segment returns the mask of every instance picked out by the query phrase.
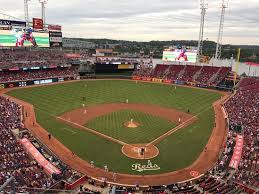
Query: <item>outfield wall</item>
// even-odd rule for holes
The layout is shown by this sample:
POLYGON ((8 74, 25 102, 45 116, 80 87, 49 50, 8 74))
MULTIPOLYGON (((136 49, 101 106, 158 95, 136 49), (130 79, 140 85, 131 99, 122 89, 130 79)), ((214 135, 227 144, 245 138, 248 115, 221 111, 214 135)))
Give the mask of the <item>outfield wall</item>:
POLYGON ((143 81, 159 83, 173 84, 180 85, 184 85, 201 88, 214 89, 218 90, 229 91, 233 89, 219 87, 215 86, 211 86, 203 85, 192 82, 186 82, 178 80, 175 81, 171 80, 162 79, 146 77, 131 76, 125 75, 121 75, 111 74, 113 75, 108 74, 103 75, 89 74, 90 75, 80 76, 76 76, 56 77, 52 78, 36 79, 24 81, 18 81, 2 83, 0 84, 0 88, 7 88, 22 87, 36 85, 40 85, 54 83, 69 81, 74 80, 78 80, 99 79, 125 79, 139 81, 137 80, 143 81))
POLYGON ((58 77, 52 78, 36 79, 25 81, 20 81, 8 82, 0 84, 0 88, 6 88, 23 87, 35 85, 40 85, 54 83, 62 82, 66 81, 77 80, 81 78, 79 77, 68 76, 66 77, 58 77))

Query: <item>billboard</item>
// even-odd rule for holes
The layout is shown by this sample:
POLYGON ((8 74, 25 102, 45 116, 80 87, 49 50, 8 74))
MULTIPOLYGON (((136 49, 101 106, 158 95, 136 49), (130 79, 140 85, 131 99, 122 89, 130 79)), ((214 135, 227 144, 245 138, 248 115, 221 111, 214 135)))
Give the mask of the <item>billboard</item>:
POLYGON ((180 49, 167 50, 163 52, 163 59, 164 61, 185 62, 196 63, 197 59, 197 50, 186 49, 184 48, 178 48, 180 49))
POLYGON ((81 55, 80 54, 72 53, 67 53, 63 56, 66 58, 81 58, 81 55))
POLYGON ((51 47, 62 47, 62 32, 49 32, 50 46, 51 47))
POLYGON ((118 67, 118 69, 122 69, 120 70, 125 69, 133 69, 136 67, 132 64, 119 64, 118 67))
POLYGON ((3 30, 11 30, 13 28, 25 28, 26 26, 26 22, 21 21, 5 20, 0 20, 0 29, 3 30))
POLYGON ((45 47, 49 47, 50 43, 49 42, 49 33, 45 33, 33 32, 32 29, 15 29, 15 28, 11 30, 0 30, 0 47, 23 47, 32 46, 45 47))
POLYGON ((237 170, 240 163, 241 157, 242 157, 242 153, 244 142, 244 137, 241 135, 237 135, 236 139, 236 143, 233 154, 231 160, 229 164, 229 168, 230 167, 237 170))
POLYGON ((33 29, 39 30, 43 29, 43 20, 39 18, 33 18, 33 29))
POLYGON ((62 31, 62 27, 59 25, 48 25, 48 30, 51 31, 62 31))

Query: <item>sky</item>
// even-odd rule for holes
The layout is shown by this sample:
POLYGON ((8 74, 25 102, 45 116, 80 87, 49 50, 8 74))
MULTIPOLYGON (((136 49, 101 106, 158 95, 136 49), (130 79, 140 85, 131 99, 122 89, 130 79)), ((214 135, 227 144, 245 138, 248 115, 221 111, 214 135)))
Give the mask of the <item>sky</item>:
MULTIPOLYGON (((156 40, 197 40, 199 35, 200 15, 200 5, 199 0, 104 0, 74 0, 70 1, 58 0, 49 0, 46 6, 46 22, 50 24, 58 24, 62 25, 63 31, 63 36, 68 37, 95 38, 105 38, 127 40, 145 41, 156 40)), ((240 44, 259 45, 259 21, 257 13, 259 9, 259 5, 258 0, 230 0, 226 9, 223 38, 223 44, 240 44)), ((204 38, 209 40, 216 41, 218 32, 221 11, 220 6, 222 0, 208 0, 208 8, 205 21, 204 38)), ((0 0, 0 13, 4 13, 22 19, 24 18, 24 9, 23 0, 0 0)), ((38 0, 31 0, 29 3, 29 14, 30 18, 37 17, 41 17, 41 6, 38 0)))

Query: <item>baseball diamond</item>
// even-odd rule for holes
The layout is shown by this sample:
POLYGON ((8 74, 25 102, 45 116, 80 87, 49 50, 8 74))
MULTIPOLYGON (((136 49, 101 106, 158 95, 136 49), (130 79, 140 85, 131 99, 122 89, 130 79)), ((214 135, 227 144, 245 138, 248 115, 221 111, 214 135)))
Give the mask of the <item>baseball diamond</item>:
MULTIPOLYGON (((214 113, 222 111, 220 105, 228 95, 222 92, 186 87, 177 87, 177 91, 171 85, 119 80, 90 80, 44 86, 10 90, 7 94, 14 100, 23 105, 26 113, 25 125, 45 143, 48 143, 49 148, 67 163, 80 172, 86 172, 94 177, 106 176, 109 180, 109 173, 102 170, 104 166, 108 167, 109 171, 118 173, 118 182, 132 184, 138 180, 140 184, 148 184, 157 180, 147 178, 151 175, 161 177, 158 183, 165 183, 173 180, 181 181, 192 177, 188 171, 197 171, 201 174, 205 172, 217 161, 217 157, 225 139, 225 121, 222 115, 214 113), (146 146, 153 145, 157 148, 157 152, 152 157, 142 158, 127 156, 123 151, 123 146, 131 144, 142 144, 141 148, 146 146), (135 129, 126 128, 123 123, 133 119, 141 125, 135 129), (143 166, 143 170, 134 170, 133 166, 137 164, 143 166), (135 177, 147 175, 145 179, 131 179, 132 174, 135 177), (46 133, 51 133, 53 138, 48 140, 46 133), (95 168, 90 167, 89 161, 94 161, 95 168), (162 178, 170 175, 171 173, 175 174, 169 179, 162 178), (69 160, 71 153, 75 154, 73 160, 69 160), (129 103, 124 103, 127 98, 129 103), (204 161, 200 158, 208 158, 204 161)), ((136 147, 131 152, 136 152, 136 147)))

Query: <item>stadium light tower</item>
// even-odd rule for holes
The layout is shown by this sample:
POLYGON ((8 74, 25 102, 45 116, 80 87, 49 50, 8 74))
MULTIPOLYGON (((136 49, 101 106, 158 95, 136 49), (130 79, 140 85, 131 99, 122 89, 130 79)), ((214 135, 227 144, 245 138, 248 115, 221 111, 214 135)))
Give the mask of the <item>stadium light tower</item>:
POLYGON ((29 16, 28 5, 28 1, 31 1, 29 0, 24 0, 24 7, 25 21, 27 26, 29 23, 29 16))
POLYGON ((46 20, 45 15, 45 5, 47 4, 48 0, 39 0, 39 1, 41 4, 42 13, 43 27, 45 24, 45 18, 46 20))
POLYGON ((198 57, 198 62, 200 62, 200 57, 202 56, 203 50, 203 41, 204 31, 204 27, 205 19, 206 11, 208 8, 208 0, 200 0, 201 17, 200 24, 200 30, 199 35, 198 48, 197 55, 198 53, 197 59, 198 57))
POLYGON ((225 14, 225 10, 228 6, 228 4, 229 0, 222 0, 221 9, 221 15, 219 28, 217 42, 216 52, 215 57, 216 59, 220 59, 221 57, 222 41, 223 34, 224 24, 225 14))

